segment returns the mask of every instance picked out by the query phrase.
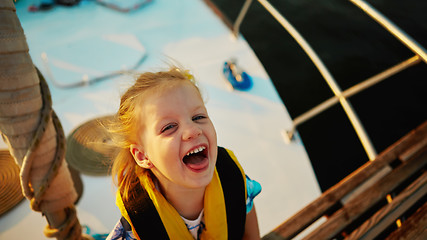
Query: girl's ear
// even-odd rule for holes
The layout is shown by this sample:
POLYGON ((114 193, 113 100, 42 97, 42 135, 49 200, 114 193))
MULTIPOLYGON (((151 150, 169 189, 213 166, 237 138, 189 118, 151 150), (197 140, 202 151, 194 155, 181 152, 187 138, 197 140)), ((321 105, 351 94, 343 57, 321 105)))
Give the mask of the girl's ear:
POLYGON ((153 167, 153 165, 147 157, 145 153, 142 149, 141 146, 135 144, 131 144, 130 147, 130 151, 133 157, 137 164, 138 165, 143 168, 149 169, 153 167))

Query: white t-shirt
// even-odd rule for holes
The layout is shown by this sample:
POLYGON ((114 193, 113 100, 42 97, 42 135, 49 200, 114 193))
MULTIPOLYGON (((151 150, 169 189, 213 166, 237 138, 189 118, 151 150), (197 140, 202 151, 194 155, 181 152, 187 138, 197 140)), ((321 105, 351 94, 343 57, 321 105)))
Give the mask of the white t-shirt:
POLYGON ((204 226, 202 221, 204 216, 204 209, 202 209, 197 219, 193 220, 189 220, 181 216, 181 217, 184 221, 188 229, 192 235, 195 240, 197 240, 198 239, 199 229, 204 226))

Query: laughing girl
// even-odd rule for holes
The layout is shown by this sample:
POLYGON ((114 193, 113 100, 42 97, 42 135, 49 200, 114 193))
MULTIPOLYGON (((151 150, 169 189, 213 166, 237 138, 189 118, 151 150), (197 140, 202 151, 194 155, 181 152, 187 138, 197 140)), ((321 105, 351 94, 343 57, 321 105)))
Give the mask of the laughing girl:
POLYGON ((118 186, 116 202, 121 212, 122 216, 107 239, 177 239, 182 240, 203 239, 259 239, 259 229, 253 199, 261 190, 260 185, 247 177, 234 155, 230 150, 217 146, 217 138, 215 129, 210 119, 200 92, 192 75, 188 71, 173 67, 169 71, 141 74, 133 85, 122 95, 114 131, 121 136, 120 151, 113 163, 112 174, 118 186))

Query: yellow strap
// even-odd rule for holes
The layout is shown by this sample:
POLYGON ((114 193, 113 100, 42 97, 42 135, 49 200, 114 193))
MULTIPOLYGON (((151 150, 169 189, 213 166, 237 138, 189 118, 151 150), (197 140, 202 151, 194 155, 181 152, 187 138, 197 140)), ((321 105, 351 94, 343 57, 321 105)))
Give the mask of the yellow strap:
POLYGON ((121 196, 119 189, 116 193, 116 204, 118 207, 122 215, 127 221, 131 226, 133 234, 138 240, 142 240, 141 239, 135 230, 134 231, 135 227, 133 225, 132 221, 131 221, 129 216, 124 205, 123 201, 121 197, 121 196))
POLYGON ((193 238, 179 214, 175 209, 163 196, 156 188, 151 178, 147 172, 140 177, 140 181, 142 185, 147 192, 153 203, 164 225, 170 239, 194 240, 193 238))
POLYGON ((207 187, 205 195, 204 206, 206 230, 202 232, 201 239, 211 239, 226 240, 228 235, 227 228, 227 221, 225 204, 222 187, 218 175, 216 168, 211 183, 207 187))

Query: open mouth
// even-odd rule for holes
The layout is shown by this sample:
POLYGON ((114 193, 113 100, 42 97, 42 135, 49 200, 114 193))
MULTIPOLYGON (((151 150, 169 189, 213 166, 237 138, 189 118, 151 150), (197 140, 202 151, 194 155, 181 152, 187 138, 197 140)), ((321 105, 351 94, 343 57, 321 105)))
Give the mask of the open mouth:
POLYGON ((208 162, 207 154, 207 150, 205 146, 201 146, 197 148, 192 150, 186 154, 186 155, 183 159, 184 164, 188 167, 193 170, 199 170, 203 169, 207 166, 208 162))

